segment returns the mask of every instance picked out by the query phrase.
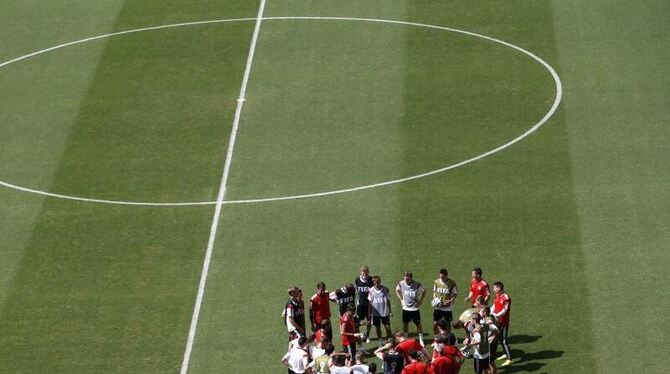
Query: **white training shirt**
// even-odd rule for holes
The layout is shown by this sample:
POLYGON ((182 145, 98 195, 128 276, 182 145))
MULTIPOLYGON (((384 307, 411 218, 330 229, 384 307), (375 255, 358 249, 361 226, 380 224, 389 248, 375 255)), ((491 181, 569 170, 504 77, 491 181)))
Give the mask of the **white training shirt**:
POLYGON ((288 362, 289 366, 293 372, 298 373, 304 373, 308 365, 309 357, 308 353, 304 350, 298 347, 293 347, 284 357, 284 359, 288 358, 288 362))
POLYGON ((385 317, 389 316, 390 312, 388 307, 389 295, 389 290, 386 286, 382 286, 379 290, 374 287, 369 288, 368 299, 372 308, 372 315, 376 317, 385 317))
POLYGON ((368 365, 360 364, 355 365, 351 366, 351 373, 356 374, 369 374, 369 369, 368 365))

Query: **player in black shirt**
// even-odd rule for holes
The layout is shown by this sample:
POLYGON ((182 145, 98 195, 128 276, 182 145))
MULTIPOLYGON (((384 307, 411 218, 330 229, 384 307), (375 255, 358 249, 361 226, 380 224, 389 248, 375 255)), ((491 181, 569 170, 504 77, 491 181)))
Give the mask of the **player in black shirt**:
MULTIPOLYGON (((373 287, 373 281, 369 274, 369 270, 367 266, 362 266, 360 270, 360 275, 354 281, 356 287, 357 299, 357 305, 355 317, 356 328, 359 332, 361 322, 367 319, 369 304, 368 296, 370 287, 373 287)), ((371 329, 371 325, 370 321, 366 321, 366 333, 365 338, 368 343, 371 329)))
POLYGON ((347 305, 355 302, 356 290, 352 283, 348 283, 339 289, 329 294, 329 299, 334 302, 338 304, 339 308, 339 315, 342 316, 346 313, 347 305))
POLYGON ((383 361, 383 374, 401 374, 404 366, 404 355, 396 351, 395 350, 395 342, 393 338, 390 338, 387 343, 387 344, 377 349, 373 354, 383 361))

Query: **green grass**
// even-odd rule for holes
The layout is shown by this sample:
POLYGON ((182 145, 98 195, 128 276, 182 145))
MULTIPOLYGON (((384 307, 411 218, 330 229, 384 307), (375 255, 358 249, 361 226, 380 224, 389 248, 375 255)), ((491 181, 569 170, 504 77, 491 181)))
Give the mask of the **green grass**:
MULTIPOLYGON (((223 207, 189 372, 279 372, 287 338, 279 316, 288 286, 299 285, 308 297, 319 280, 332 289, 353 279, 363 263, 392 287, 406 268, 428 285, 445 265, 465 295, 471 267, 482 266, 489 281, 503 280, 514 300, 511 333, 515 365, 499 372, 576 373, 662 372, 669 362, 662 348, 668 324, 660 315, 670 306, 662 290, 667 278, 670 211, 668 155, 668 5, 664 2, 492 1, 356 1, 320 2, 268 0, 265 16, 336 16, 390 19, 453 27, 502 39, 534 52, 557 69, 565 87, 560 109, 544 127, 514 146, 476 163, 420 180, 347 194, 301 200, 251 204, 227 204, 223 207)), ((526 56, 497 44, 454 33, 406 26, 346 21, 266 20, 262 24, 229 179, 227 199, 275 197, 353 187, 418 174, 469 158, 509 141, 537 122, 550 107, 555 90, 549 73, 526 56)), ((0 180, 46 191, 94 198, 160 202, 215 201, 254 23, 249 21, 184 27, 117 36, 53 51, 0 69, 0 180)), ((214 210, 212 206, 178 207, 111 206, 47 198, 1 187, 0 195, 0 373, 179 372, 214 210)), ((0 61, 86 37, 153 25, 256 16, 257 1, 118 2, 21 2, 0 4, 0 43, 0 61)), ((422 311, 426 330, 431 329, 428 305, 422 311)))

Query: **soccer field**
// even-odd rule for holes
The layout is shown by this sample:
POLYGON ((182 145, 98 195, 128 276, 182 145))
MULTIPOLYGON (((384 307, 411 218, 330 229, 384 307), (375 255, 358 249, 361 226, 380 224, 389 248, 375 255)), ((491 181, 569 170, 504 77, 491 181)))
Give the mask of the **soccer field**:
MULTIPOLYGON (((482 267, 488 282, 502 281, 513 300, 510 340, 514 362, 499 373, 662 373, 670 364, 664 343, 670 324, 663 316, 670 307, 665 287, 670 279, 670 167, 670 1, 541 0, 483 1, 371 0, 81 1, 0 1, 0 373, 282 373, 287 333, 280 316, 289 286, 300 286, 309 298, 320 280, 331 290, 353 280, 364 263, 392 289, 407 269, 428 288, 444 266, 461 289, 456 314, 464 310, 471 268, 482 267)), ((425 331, 432 331, 430 303, 421 307, 425 331)), ((393 330, 401 329, 400 304, 394 299, 393 330)))

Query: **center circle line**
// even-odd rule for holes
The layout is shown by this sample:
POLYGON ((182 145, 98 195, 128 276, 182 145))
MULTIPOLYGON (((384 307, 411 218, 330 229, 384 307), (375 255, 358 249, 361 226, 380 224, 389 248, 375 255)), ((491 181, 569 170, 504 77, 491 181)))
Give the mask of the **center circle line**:
MULTIPOLYGON (((531 58, 543 66, 552 75, 556 88, 555 98, 549 110, 537 123, 515 138, 493 149, 470 158, 444 167, 423 173, 401 178, 349 188, 297 195, 260 198, 229 200, 224 200, 222 204, 234 204, 257 203, 313 198, 348 193, 401 183, 426 177, 457 168, 485 158, 501 151, 517 143, 536 131, 547 122, 556 112, 562 99, 563 90, 560 78, 554 68, 545 61, 533 53, 523 48, 496 38, 468 31, 448 27, 403 21, 369 18, 346 17, 304 16, 279 16, 275 17, 263 17, 262 21, 285 20, 313 20, 354 21, 393 24, 421 27, 453 32, 491 41, 513 49, 531 58)), ((0 68, 41 54, 74 45, 110 37, 141 32, 188 26, 233 22, 256 21, 256 18, 235 18, 179 23, 147 27, 111 33, 78 40, 47 48, 0 63, 0 68)), ((92 203, 139 206, 184 206, 215 205, 217 201, 171 202, 152 202, 99 199, 54 193, 30 188, 0 180, 0 185, 10 189, 55 198, 92 203)))

